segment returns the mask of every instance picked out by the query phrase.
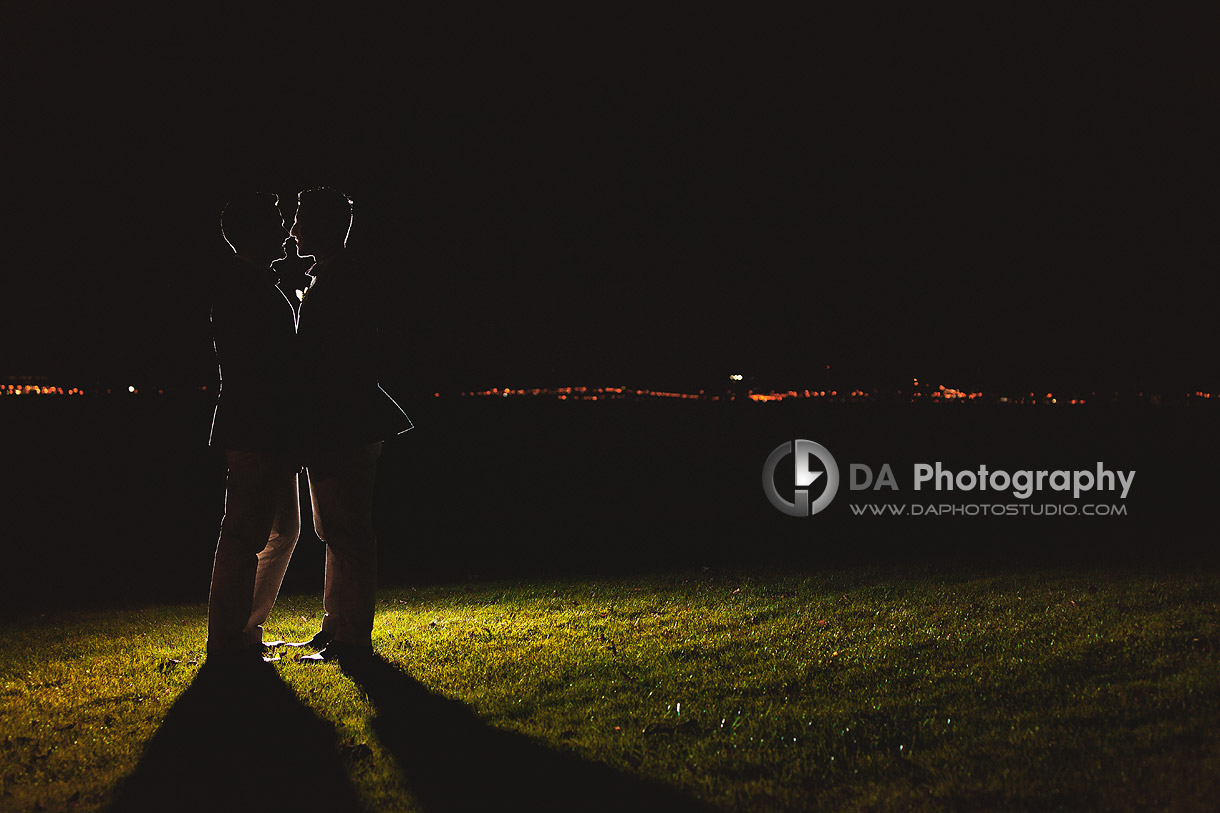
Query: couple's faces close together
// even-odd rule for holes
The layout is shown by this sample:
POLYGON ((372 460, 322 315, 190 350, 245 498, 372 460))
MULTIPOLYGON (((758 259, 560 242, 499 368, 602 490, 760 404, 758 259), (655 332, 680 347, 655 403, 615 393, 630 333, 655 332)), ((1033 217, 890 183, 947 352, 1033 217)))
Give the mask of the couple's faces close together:
POLYGON ((308 228, 302 231, 299 213, 294 219, 292 227, 288 232, 289 238, 284 243, 284 247, 286 251, 289 246, 289 241, 294 241, 297 255, 299 257, 314 257, 316 254, 316 248, 311 244, 310 237, 311 232, 308 228))
POLYGON ((267 214, 265 228, 262 232, 264 245, 259 247, 261 255, 267 257, 271 263, 286 258, 290 249, 294 248, 298 257, 313 257, 315 251, 310 243, 308 228, 303 235, 299 218, 295 218, 291 228, 287 226, 284 218, 278 209, 273 207, 267 214))

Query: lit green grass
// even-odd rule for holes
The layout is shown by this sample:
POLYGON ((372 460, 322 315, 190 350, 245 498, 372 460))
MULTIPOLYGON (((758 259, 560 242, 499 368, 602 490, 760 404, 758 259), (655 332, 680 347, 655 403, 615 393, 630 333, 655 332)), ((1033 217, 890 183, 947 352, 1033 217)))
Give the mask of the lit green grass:
MULTIPOLYGON (((808 575, 698 573, 641 580, 487 584, 382 591, 374 647, 432 691, 468 704, 484 722, 633 775, 656 779, 726 809, 1010 808, 1212 808, 1220 788, 1220 575, 1040 574, 988 575, 848 571, 808 575)), ((0 627, 0 808, 94 809, 105 804, 196 672, 206 636, 204 606, 70 614, 0 627)), ((373 705, 338 666, 284 662, 274 667, 303 703, 336 727, 339 755, 366 809, 415 809, 398 762, 372 730, 373 705)), ((302 640, 318 629, 318 597, 283 597, 268 626, 268 635, 302 640)))

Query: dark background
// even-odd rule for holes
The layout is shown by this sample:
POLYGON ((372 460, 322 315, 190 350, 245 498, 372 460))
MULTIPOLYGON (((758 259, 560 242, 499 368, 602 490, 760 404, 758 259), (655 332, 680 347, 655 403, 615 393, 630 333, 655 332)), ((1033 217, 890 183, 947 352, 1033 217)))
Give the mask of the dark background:
MULTIPOLYGON (((496 403, 455 399, 458 390, 587 384, 686 389, 723 386, 729 373, 744 372, 758 388, 814 385, 830 365, 842 387, 883 388, 921 381, 989 392, 1112 391, 1176 394, 1220 388, 1212 287, 1220 133, 1215 19, 1120 18, 1108 11, 998 18, 870 12, 851 20, 826 16, 586 13, 491 16, 474 9, 373 19, 331 16, 143 18, 109 12, 16 17, 3 36, 6 82, 2 221, 7 235, 0 375, 44 375, 61 386, 140 386, 141 397, 2 403, 7 536, 31 541, 9 572, 10 597, 36 593, 51 605, 81 595, 200 599, 220 517, 223 467, 205 447, 211 397, 185 394, 215 381, 206 292, 210 271, 228 252, 217 227, 221 207, 237 191, 275 191, 289 219, 297 190, 326 183, 357 201, 351 244, 375 260, 385 292, 386 380, 419 427, 387 448, 378 495, 383 539, 389 579, 816 560, 801 528, 766 505, 755 481, 764 456, 781 440, 813 436, 849 461, 927 460, 931 449, 967 464, 1064 468, 1068 460, 1139 469, 1140 523, 996 526, 1006 543, 968 523, 842 529, 865 559, 1036 547, 1085 559, 1119 539, 1128 552, 1177 539, 1187 559, 1203 548, 1216 426, 1213 411, 1093 406, 1079 413, 826 411, 792 405, 496 403)), ((320 549, 303 544, 289 586, 320 586, 320 549)))
MULTIPOLYGON (((379 465, 376 503, 381 585, 578 575, 590 577, 748 567, 820 569, 845 567, 1150 569, 1215 567, 1214 462, 1220 449, 1217 409, 1203 405, 1058 407, 994 405, 943 406, 725 402, 610 403, 441 398, 445 406, 408 434, 387 443, 379 465), (1089 492, 1077 500, 1049 489, 1024 502, 1004 493, 912 491, 911 464, 940 462, 947 469, 1094 469, 1099 460, 1109 469, 1137 472, 1126 500, 1114 492, 1089 492), (786 517, 771 506, 761 490, 761 465, 775 447, 796 437, 814 438, 834 454, 842 476, 839 494, 825 512, 809 518, 786 517), (935 517, 884 518, 852 515, 851 503, 1120 504, 1123 516, 935 517), (846 487, 850 463, 892 466, 900 491, 854 492, 846 487)), ((168 395, 160 398, 5 398, 0 406, 6 453, 5 566, 0 572, 0 611, 28 612, 75 605, 205 601, 224 499, 224 460, 185 428, 207 423, 212 408, 207 398, 168 395)), ((321 592, 324 550, 310 529, 308 495, 303 492, 305 526, 283 588, 291 592, 321 592)), ((790 456, 775 474, 778 489, 791 500, 792 462, 790 456)))
POLYGON ((198 379, 213 375, 203 293, 210 268, 228 251, 217 229, 218 212, 235 191, 278 192, 289 218, 299 188, 329 183, 357 201, 352 243, 379 258, 394 320, 395 376, 435 389, 559 383, 668 385, 740 372, 791 380, 831 363, 869 387, 878 376, 942 378, 961 388, 1102 386, 1210 389, 1218 382, 1211 302, 1220 128, 1214 18, 1120 17, 1111 12, 994 17, 877 13, 857 17, 681 14, 489 15, 472 11, 387 18, 116 18, 17 19, 6 36, 5 221, 10 233, 4 326, 4 373, 198 379))

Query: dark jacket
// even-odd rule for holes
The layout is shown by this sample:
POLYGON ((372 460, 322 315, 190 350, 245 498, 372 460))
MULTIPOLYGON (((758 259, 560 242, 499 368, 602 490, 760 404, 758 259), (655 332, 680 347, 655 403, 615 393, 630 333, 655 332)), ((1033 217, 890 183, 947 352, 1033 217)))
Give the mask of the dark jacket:
POLYGON ((275 273, 269 268, 262 268, 235 257, 218 270, 214 283, 211 317, 215 350, 220 368, 221 384, 213 419, 210 442, 213 447, 243 451, 293 453, 297 444, 295 427, 299 426, 300 376, 295 333, 295 315, 291 304, 277 286, 275 273))
POLYGON ((303 436, 307 451, 306 462, 317 452, 353 447, 392 437, 413 428, 410 419, 378 383, 377 313, 381 306, 371 273, 346 249, 324 266, 311 268, 312 282, 299 308, 297 333, 302 365, 304 419, 303 436))

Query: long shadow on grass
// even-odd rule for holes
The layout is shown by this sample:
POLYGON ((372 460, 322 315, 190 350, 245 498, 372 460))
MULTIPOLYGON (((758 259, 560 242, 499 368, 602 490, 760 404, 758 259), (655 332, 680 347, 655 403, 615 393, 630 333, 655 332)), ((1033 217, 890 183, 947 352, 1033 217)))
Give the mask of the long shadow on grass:
POLYGON ((378 710, 373 725, 378 737, 399 763, 410 790, 427 811, 514 810, 651 811, 709 811, 713 809, 658 783, 642 780, 571 754, 555 751, 526 736, 497 729, 481 721, 465 704, 432 693, 399 668, 378 657, 364 663, 344 664, 343 669, 368 696, 378 710))
POLYGON ((146 747, 140 763, 117 791, 112 811, 190 810, 231 811, 260 809, 357 810, 361 807, 337 753, 335 729, 303 705, 270 665, 259 663, 228 668, 205 663, 146 747))

